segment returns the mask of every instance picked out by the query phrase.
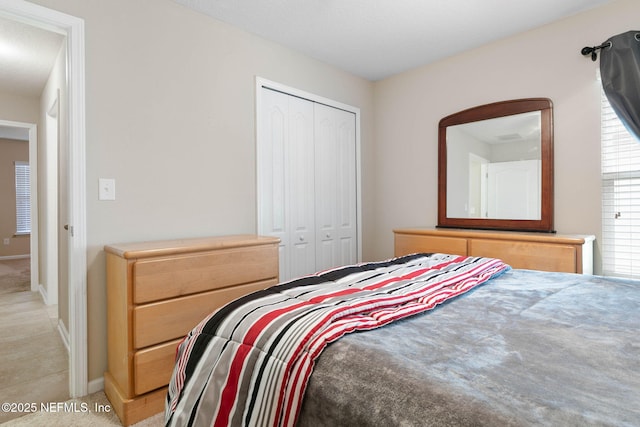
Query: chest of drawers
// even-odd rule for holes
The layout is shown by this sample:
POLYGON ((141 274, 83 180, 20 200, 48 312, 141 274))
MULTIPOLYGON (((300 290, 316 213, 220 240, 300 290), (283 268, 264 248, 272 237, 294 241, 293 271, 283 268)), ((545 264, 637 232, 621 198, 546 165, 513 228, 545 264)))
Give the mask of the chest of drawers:
POLYGON ((483 256, 501 259, 514 268, 547 271, 593 274, 593 235, 568 235, 522 232, 510 232, 475 230, 419 228, 394 229, 394 248, 395 256, 418 252, 436 252, 470 256, 483 256))
POLYGON ((107 315, 108 369, 105 375, 105 392, 122 423, 126 426, 163 411, 167 387, 173 368, 177 346, 184 335, 215 309, 232 300, 259 289, 263 289, 278 283, 278 238, 250 235, 229 236, 111 245, 105 247, 107 270, 107 315))

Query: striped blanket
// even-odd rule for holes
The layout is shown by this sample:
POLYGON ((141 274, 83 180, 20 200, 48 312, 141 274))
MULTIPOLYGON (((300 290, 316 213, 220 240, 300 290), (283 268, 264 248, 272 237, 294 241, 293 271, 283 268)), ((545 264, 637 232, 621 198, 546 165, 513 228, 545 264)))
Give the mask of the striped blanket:
POLYGON ((167 398, 165 420, 168 426, 206 425, 285 426, 294 425, 315 360, 326 345, 351 332, 376 328, 405 317, 431 309, 446 300, 461 294, 510 268, 498 259, 437 254, 415 254, 382 262, 361 264, 335 269, 281 284, 243 297, 223 307, 206 318, 188 334, 178 348, 176 363, 167 398))

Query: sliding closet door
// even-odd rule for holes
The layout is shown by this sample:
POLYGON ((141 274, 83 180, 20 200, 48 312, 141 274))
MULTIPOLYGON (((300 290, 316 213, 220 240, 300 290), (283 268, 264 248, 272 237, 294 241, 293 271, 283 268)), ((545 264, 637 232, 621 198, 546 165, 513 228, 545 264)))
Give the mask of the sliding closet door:
POLYGON ((321 270, 357 262, 358 258, 357 229, 357 187, 356 120, 354 113, 331 107, 277 91, 261 87, 258 120, 257 167, 258 187, 258 233, 280 238, 280 280, 284 281, 321 270))
POLYGON ((258 160, 258 233, 280 238, 280 280, 286 280, 315 271, 314 170, 313 125, 313 103, 305 100, 267 89, 262 89, 261 97, 262 101, 257 152, 258 160))
POLYGON ((290 236, 291 240, 288 254, 291 263, 289 270, 292 279, 315 271, 316 246, 315 233, 314 164, 313 113, 313 102, 288 95, 289 101, 289 115, 290 119, 289 132, 289 179, 288 186, 289 200, 290 236))
POLYGON ((316 254, 316 269, 321 270, 357 262, 356 159, 355 114, 339 109, 320 104, 315 104, 314 113, 315 171, 316 237, 317 241, 316 254))

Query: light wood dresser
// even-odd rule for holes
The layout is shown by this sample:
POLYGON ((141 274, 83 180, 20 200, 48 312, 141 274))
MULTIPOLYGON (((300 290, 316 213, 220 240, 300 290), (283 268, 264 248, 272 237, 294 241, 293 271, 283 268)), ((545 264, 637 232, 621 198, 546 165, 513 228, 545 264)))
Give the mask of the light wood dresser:
POLYGON ((470 256, 482 256, 502 259, 513 268, 572 273, 593 274, 593 243, 596 238, 592 235, 567 235, 540 233, 430 228, 407 228, 394 230, 394 251, 396 256, 419 252, 434 252, 470 256))
POLYGON ((251 292, 278 284, 278 238, 247 235, 216 237, 112 245, 106 246, 108 369, 105 375, 105 392, 124 426, 128 426, 164 410, 167 386, 173 369, 177 345, 186 334, 212 311, 230 301, 251 292))

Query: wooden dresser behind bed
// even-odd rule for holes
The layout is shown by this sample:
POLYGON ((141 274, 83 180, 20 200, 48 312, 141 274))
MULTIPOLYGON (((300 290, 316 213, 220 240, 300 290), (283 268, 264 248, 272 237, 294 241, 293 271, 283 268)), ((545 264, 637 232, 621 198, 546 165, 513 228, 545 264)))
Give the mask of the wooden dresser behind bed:
POLYGON ((593 243, 596 237, 592 235, 568 235, 526 232, 425 228, 394 229, 394 252, 396 257, 416 252, 438 252, 469 256, 481 256, 499 258, 514 268, 586 274, 593 274, 593 243))
POLYGON ((106 394, 123 424, 127 426, 163 411, 167 387, 173 368, 176 348, 182 337, 213 310, 234 299, 254 291, 278 284, 278 238, 251 235, 231 236, 122 244, 105 246, 107 277, 107 311, 108 369, 104 377, 106 394))

